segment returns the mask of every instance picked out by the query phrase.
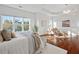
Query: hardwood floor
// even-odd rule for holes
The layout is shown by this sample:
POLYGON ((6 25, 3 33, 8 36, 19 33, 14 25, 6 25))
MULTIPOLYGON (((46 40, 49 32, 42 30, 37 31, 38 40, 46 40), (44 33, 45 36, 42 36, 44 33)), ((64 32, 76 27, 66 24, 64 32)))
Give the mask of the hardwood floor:
POLYGON ((68 52, 68 54, 78 54, 79 52, 79 40, 78 39, 68 40, 70 39, 65 39, 65 40, 59 43, 58 44, 57 46, 61 48, 66 49, 68 52))
MULTIPOLYGON (((63 40, 57 39, 57 41, 56 46, 57 46, 64 49, 68 51, 68 54, 79 54, 79 39, 76 37, 68 39, 67 38, 63 40)), ((52 44, 53 44, 52 41, 52 39, 51 41, 49 40, 48 42, 52 44)))

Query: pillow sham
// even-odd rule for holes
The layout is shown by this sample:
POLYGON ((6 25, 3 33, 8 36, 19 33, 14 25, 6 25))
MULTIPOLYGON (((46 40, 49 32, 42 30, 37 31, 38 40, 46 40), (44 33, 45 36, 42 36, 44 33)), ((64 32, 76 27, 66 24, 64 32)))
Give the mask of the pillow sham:
POLYGON ((9 32, 6 30, 2 30, 2 32, 1 33, 4 41, 8 41, 11 40, 11 32, 9 32))
POLYGON ((15 32, 11 32, 11 38, 16 38, 15 32))

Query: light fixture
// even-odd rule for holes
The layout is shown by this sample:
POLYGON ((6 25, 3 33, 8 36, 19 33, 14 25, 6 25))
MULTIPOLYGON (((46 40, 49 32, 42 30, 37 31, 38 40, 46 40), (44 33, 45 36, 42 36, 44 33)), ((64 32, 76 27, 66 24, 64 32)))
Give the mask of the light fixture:
POLYGON ((69 4, 65 4, 65 8, 63 12, 64 14, 68 14, 72 11, 71 10, 67 8, 69 8, 69 4))
POLYGON ((63 12, 64 14, 68 14, 72 11, 70 10, 64 10, 63 12))

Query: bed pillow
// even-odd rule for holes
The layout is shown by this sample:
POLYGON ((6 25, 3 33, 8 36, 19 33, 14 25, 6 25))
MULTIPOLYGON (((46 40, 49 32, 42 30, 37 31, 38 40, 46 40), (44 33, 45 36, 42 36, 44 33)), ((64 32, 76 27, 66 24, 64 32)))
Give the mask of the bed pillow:
POLYGON ((0 42, 3 42, 3 38, 1 34, 1 30, 0 32, 0 42))
POLYGON ((11 40, 11 32, 9 32, 6 30, 2 30, 2 32, 1 33, 4 41, 8 41, 11 40))
POLYGON ((11 38, 16 38, 15 32, 11 32, 11 38))

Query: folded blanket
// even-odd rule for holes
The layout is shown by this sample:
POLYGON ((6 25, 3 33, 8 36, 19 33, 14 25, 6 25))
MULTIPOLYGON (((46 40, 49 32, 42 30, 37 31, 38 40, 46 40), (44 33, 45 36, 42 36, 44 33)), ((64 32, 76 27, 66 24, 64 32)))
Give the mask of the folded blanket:
POLYGON ((33 33, 33 35, 32 35, 34 39, 35 45, 35 51, 37 51, 40 47, 41 43, 39 35, 37 33, 33 33))

